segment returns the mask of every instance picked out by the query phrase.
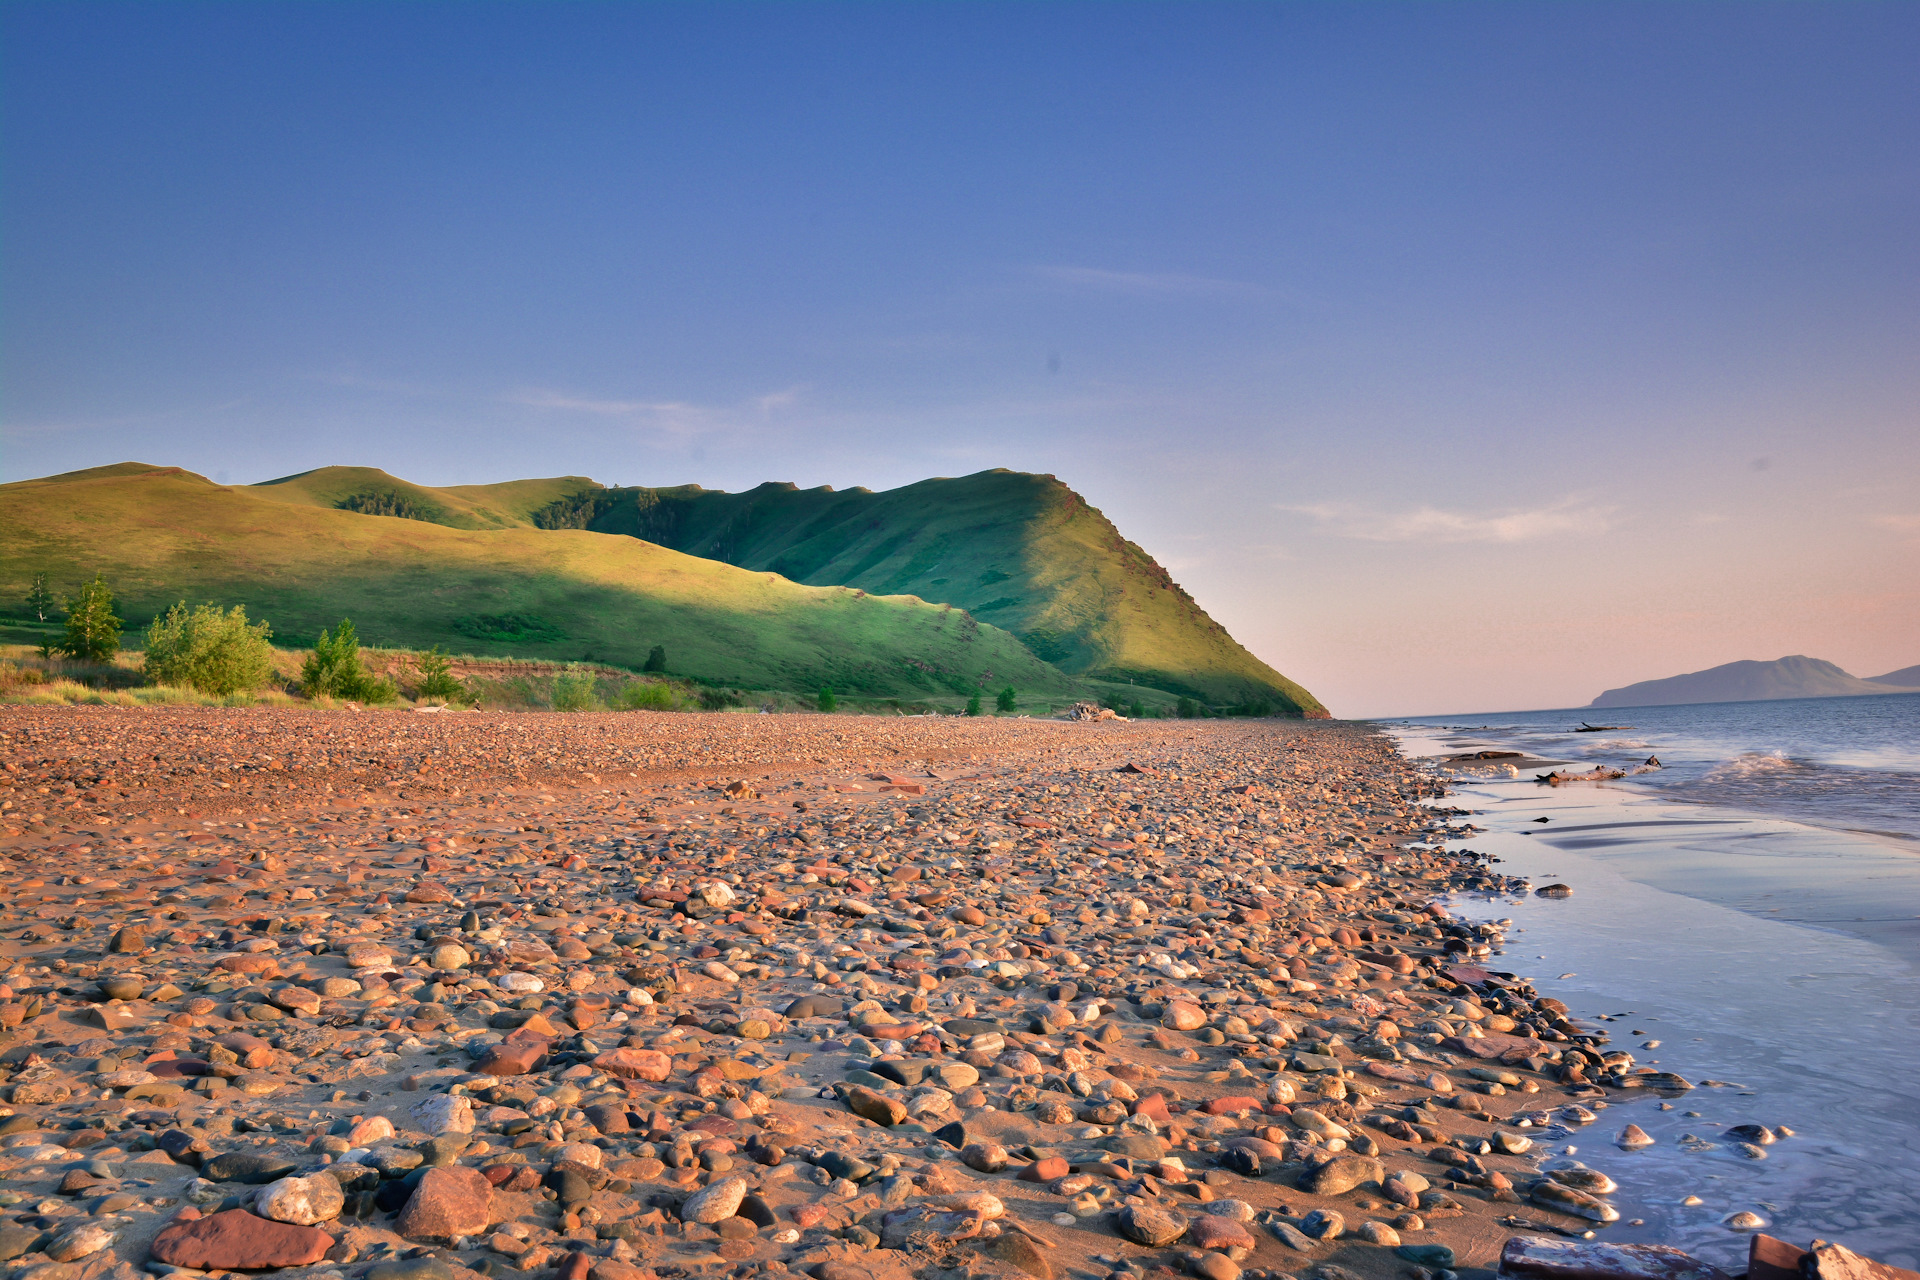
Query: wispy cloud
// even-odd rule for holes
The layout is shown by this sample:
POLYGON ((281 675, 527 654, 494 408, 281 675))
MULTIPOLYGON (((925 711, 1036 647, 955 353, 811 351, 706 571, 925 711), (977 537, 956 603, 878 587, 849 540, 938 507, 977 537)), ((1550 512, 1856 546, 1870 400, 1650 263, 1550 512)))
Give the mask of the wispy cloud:
POLYGON ((1257 284, 1174 272, 1131 272, 1080 266, 1046 265, 1029 268, 1034 277, 1051 284, 1085 290, 1136 296, 1187 297, 1253 297, 1266 295, 1269 291, 1257 284))
POLYGON ((1451 511, 1425 505, 1403 510, 1374 510, 1348 504, 1282 505, 1279 510, 1310 517, 1336 536, 1380 542, 1517 543, 1555 537, 1604 533, 1611 527, 1614 508, 1570 497, 1550 506, 1487 513, 1451 511))
POLYGON ((1880 527, 1888 529, 1898 534, 1920 537, 1920 514, 1884 514, 1872 518, 1872 523, 1880 527))
POLYGON ((793 406, 799 399, 804 388, 797 386, 753 397, 735 405, 706 405, 687 401, 610 399, 543 388, 521 388, 502 397, 508 403, 532 409, 622 420, 638 428, 654 430, 684 438, 712 434, 745 425, 749 419, 763 420, 779 410, 793 406))

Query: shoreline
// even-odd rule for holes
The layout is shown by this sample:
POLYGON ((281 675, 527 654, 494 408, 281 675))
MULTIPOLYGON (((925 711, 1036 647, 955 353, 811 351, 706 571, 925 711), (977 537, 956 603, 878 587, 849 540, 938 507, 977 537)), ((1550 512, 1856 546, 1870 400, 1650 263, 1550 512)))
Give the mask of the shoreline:
MULTIPOLYGON (((1889 1191, 1884 1172, 1920 1158, 1920 1127, 1913 1122, 1906 1081, 1920 1044, 1920 974, 1909 955, 1907 925, 1804 919, 1814 912, 1771 912, 1761 893, 1825 880, 1822 902, 1864 900, 1867 877, 1836 874, 1830 848, 1855 837, 1595 783, 1550 788, 1485 774, 1456 776, 1453 804, 1471 808, 1477 831, 1456 843, 1496 857, 1498 869, 1573 886, 1569 900, 1479 895, 1453 898, 1449 908, 1470 919, 1512 918, 1505 963, 1589 1019, 1635 1012, 1617 1023, 1659 1042, 1658 1064, 1693 1079, 1726 1078, 1743 1087, 1688 1094, 1689 1111, 1632 1117, 1656 1138, 1656 1146, 1605 1166, 1623 1186, 1622 1205, 1649 1222, 1645 1232, 1624 1237, 1677 1243, 1727 1267, 1737 1259, 1717 1221, 1680 1203, 1693 1194, 1725 1213, 1746 1189, 1747 1206, 1775 1223, 1780 1236, 1838 1238, 1908 1269, 1916 1265, 1910 1225, 1920 1218, 1920 1199, 1889 1191), (1788 1124, 1799 1136, 1765 1148, 1764 1162, 1733 1157, 1721 1135, 1737 1123, 1788 1124)), ((1399 735, 1408 756, 1462 747, 1399 735)), ((1905 855, 1873 847, 1902 872, 1905 855)))
POLYGON ((1367 1280, 1401 1280, 1408 1267, 1486 1269, 1513 1233, 1578 1237, 1623 1212, 1570 1148, 1609 1141, 1619 1126, 1600 1104, 1651 1101, 1661 1076, 1533 987, 1480 973, 1506 931, 1446 913, 1435 897, 1512 887, 1484 862, 1446 852, 1457 818, 1429 807, 1435 783, 1374 726, 1273 721, 1093 723, 620 714, 374 718, 309 712, 30 713, 0 719, 20 761, 10 796, 71 782, 123 807, 1 838, 15 874, 0 950, 17 1045, 44 1046, 8 1128, 86 1123, 84 1146, 0 1147, 0 1184, 16 1217, 70 1171, 147 1184, 103 1262, 138 1266, 194 1194, 248 1213, 258 1192, 228 1183, 204 1193, 166 1143, 274 1157, 305 1176, 419 1150, 503 1189, 478 1196, 488 1229, 437 1240, 408 1218, 411 1187, 371 1172, 366 1216, 324 1222, 342 1275, 425 1242, 451 1278, 645 1280, 638 1272, 721 1266, 906 1280, 902 1240, 937 1241, 932 1280, 1024 1272, 1038 1280, 1280 1279, 1335 1265, 1367 1280), (694 1190, 738 1187, 767 1221, 681 1222, 694 1190), (472 1125, 434 1134, 438 1106, 472 1125))

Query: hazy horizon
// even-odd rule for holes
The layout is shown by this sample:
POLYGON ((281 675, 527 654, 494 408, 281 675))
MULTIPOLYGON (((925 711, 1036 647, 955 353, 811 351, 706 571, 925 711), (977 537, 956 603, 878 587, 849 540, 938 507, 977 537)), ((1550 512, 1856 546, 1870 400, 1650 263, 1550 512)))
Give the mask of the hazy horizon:
POLYGON ((580 473, 611 484, 892 486, 999 466, 1059 475, 1159 560, 1239 641, 1344 717, 1461 714, 1455 707, 1579 708, 1603 690, 1743 660, 1805 653, 1864 677, 1920 662, 1920 173, 1920 10, 1899 6, 489 6, 485 8, 78 4, 1 10, 0 480, 139 459, 245 484, 331 464, 374 466, 429 486, 580 473))

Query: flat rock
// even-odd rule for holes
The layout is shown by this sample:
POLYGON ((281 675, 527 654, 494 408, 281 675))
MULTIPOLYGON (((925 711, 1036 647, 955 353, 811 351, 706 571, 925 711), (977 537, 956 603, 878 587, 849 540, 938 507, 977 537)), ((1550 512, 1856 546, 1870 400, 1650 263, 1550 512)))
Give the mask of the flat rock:
POLYGON ((154 1259, 171 1265, 199 1270, 260 1270, 305 1266, 320 1261, 334 1244, 334 1238, 318 1228, 271 1221, 244 1210, 235 1209, 164 1227, 155 1237, 148 1251, 154 1259))

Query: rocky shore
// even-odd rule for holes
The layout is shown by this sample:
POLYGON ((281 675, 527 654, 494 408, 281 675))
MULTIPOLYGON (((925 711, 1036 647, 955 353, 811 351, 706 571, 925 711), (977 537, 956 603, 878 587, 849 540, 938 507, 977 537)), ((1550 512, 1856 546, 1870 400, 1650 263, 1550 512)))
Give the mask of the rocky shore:
MULTIPOLYGON (((1370 729, 1280 721, 1140 723, 717 715, 497 715, 16 709, 1 718, 0 1089, 0 1269, 37 1280, 275 1270, 302 1278, 646 1280, 678 1276, 957 1280, 967 1277, 1433 1279, 1500 1266, 1509 1275, 1609 1274, 1585 1237, 1616 1217, 1606 1173, 1550 1151, 1600 1119, 1610 1089, 1686 1090, 1689 1082, 1640 1066, 1522 982, 1482 967, 1499 935, 1449 919, 1431 900, 1450 889, 1518 888, 1481 863, 1434 848, 1459 815, 1424 803, 1439 788, 1370 729)), ((1618 1266, 1710 1280, 1713 1268, 1630 1249, 1618 1266)))

